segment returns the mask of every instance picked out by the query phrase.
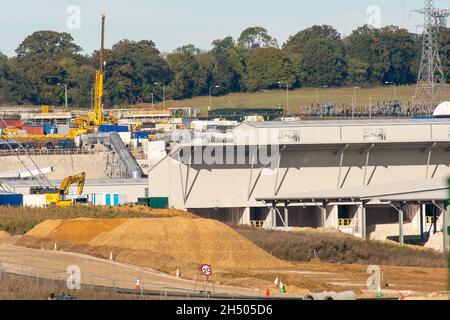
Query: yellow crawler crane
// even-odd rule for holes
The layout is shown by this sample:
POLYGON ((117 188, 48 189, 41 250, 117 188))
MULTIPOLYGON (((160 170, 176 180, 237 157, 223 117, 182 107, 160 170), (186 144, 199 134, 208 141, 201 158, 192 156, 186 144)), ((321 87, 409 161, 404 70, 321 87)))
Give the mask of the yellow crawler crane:
POLYGON ((46 194, 46 202, 50 205, 54 205, 62 207, 71 206, 75 203, 71 200, 67 200, 67 196, 69 192, 69 187, 74 184, 78 184, 77 195, 81 196, 83 192, 86 178, 86 174, 84 172, 77 175, 71 176, 66 177, 59 188, 55 190, 55 193, 50 193, 46 194))

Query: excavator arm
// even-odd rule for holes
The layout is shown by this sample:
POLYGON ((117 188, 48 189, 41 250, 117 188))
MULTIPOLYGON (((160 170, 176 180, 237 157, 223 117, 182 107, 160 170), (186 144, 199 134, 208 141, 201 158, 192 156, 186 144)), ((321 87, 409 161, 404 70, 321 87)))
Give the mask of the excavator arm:
POLYGON ((80 196, 83 192, 85 181, 86 175, 84 172, 77 175, 66 177, 63 181, 59 189, 60 191, 60 195, 63 197, 67 195, 68 194, 70 185, 78 183, 78 188, 77 192, 80 196))

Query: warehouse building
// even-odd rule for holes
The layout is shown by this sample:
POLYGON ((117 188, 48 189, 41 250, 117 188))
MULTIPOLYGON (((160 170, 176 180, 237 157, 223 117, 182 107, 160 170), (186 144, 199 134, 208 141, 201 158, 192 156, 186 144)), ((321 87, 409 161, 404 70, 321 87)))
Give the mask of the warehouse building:
POLYGON ((442 231, 447 224, 445 204, 448 188, 446 180, 450 175, 450 119, 431 119, 407 120, 255 122, 243 123, 233 130, 225 143, 183 143, 149 172, 149 191, 151 197, 168 197, 170 207, 188 210, 202 216, 240 223, 257 225, 269 228, 302 227, 334 227, 357 236, 378 238, 381 233, 386 238, 396 238, 402 242, 408 234, 420 236, 431 222, 433 231, 442 231), (407 226, 401 230, 399 224, 407 226))

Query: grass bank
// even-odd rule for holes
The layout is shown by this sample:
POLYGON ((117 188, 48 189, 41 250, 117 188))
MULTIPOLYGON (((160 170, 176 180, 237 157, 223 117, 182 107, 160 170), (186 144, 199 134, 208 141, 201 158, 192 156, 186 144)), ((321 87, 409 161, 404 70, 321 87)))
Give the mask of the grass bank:
POLYGON ((260 247, 276 257, 283 260, 294 262, 307 262, 317 258, 324 262, 350 264, 368 264, 392 266, 422 267, 437 268, 447 268, 446 254, 420 248, 402 247, 398 245, 376 241, 356 239, 350 236, 346 236, 332 233, 290 232, 258 230, 252 228, 239 226, 233 228, 239 233, 260 247))

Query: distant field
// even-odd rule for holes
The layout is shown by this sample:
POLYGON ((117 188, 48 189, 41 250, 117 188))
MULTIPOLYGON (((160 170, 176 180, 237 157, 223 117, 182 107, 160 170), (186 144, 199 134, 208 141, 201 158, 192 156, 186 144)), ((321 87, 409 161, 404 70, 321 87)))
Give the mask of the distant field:
MULTIPOLYGON (((281 107, 290 113, 299 113, 301 109, 313 106, 317 101, 317 88, 303 88, 301 89, 293 90, 289 92, 289 111, 287 108, 286 90, 276 90, 253 93, 235 93, 224 96, 212 98, 212 108, 257 107, 281 107)), ((368 106, 370 97, 372 100, 372 104, 387 102, 394 99, 394 90, 393 86, 382 86, 380 87, 356 89, 356 105, 361 106, 368 106)), ((349 88, 319 88, 319 102, 334 102, 339 107, 345 106, 350 107, 352 104, 352 99, 355 90, 351 87, 349 88)), ((209 104, 209 96, 203 96, 190 99, 177 101, 173 100, 166 101, 166 107, 195 107, 200 108, 202 115, 206 114, 209 104)), ((396 99, 410 104, 415 93, 415 84, 408 86, 398 86, 396 89, 396 99)), ((163 103, 158 103, 156 107, 163 107, 163 103)))

